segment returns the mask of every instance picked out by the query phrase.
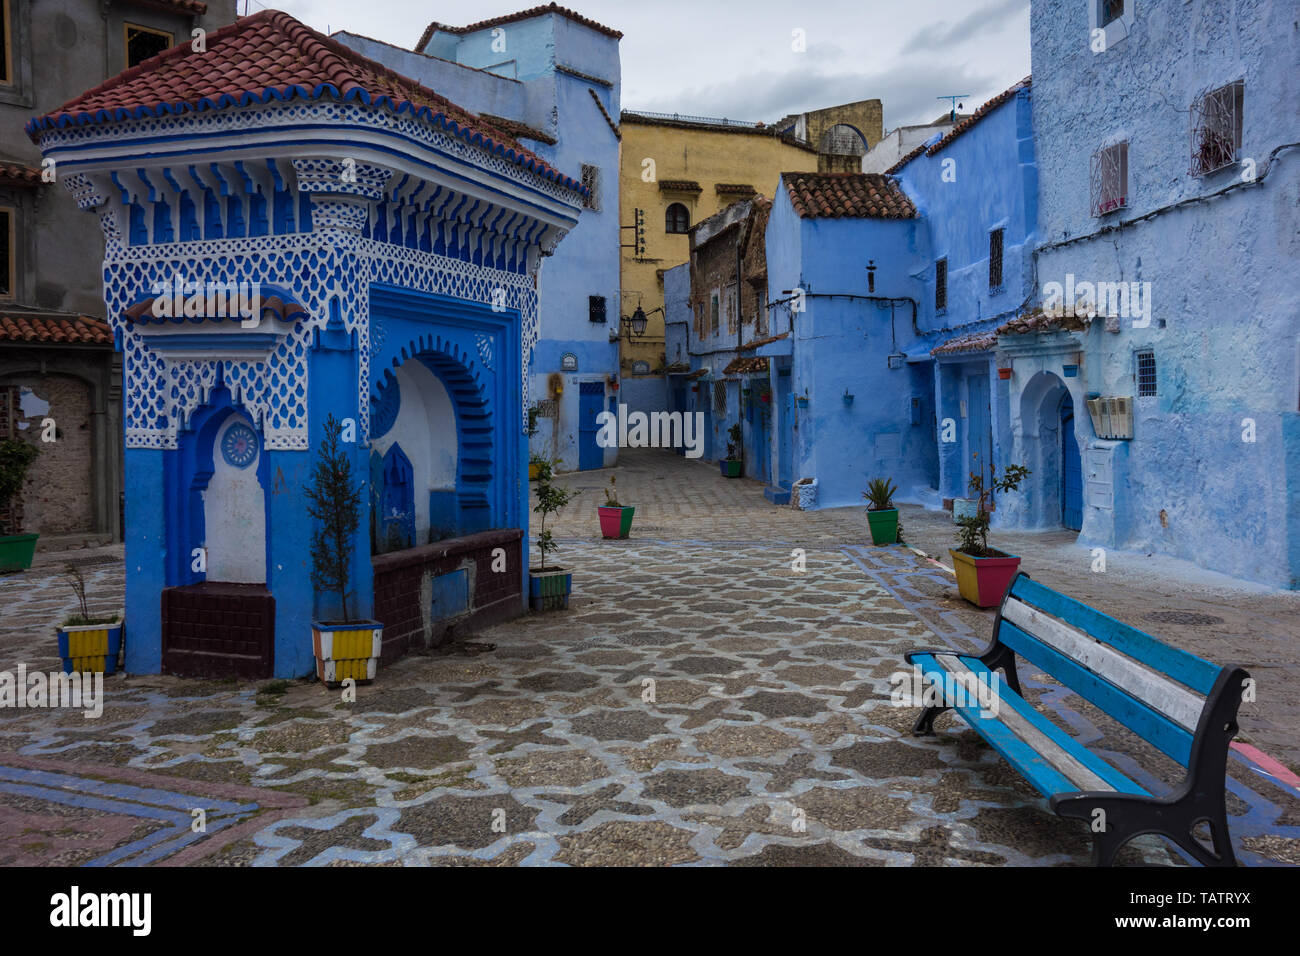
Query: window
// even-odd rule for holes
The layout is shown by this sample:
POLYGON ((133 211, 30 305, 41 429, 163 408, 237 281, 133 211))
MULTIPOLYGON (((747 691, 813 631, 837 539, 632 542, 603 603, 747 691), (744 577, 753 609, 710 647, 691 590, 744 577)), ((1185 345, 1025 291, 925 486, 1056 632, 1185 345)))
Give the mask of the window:
POLYGON ((1004 229, 1000 228, 990 231, 989 260, 989 269, 988 278, 990 291, 1001 291, 1003 284, 1003 253, 1004 229))
POLYGON ((1190 171, 1193 176, 1203 176, 1235 163, 1242 141, 1242 113, 1244 85, 1240 80, 1206 94, 1193 104, 1192 113, 1191 162, 1190 171))
POLYGON ((14 259, 14 210, 10 208, 0 208, 0 297, 10 297, 14 295, 15 264, 14 259))
POLYGON ((11 10, 11 0, 0 0, 0 84, 9 85, 14 83, 11 43, 10 14, 11 10))
POLYGON ((1156 359, 1152 350, 1142 350, 1135 353, 1136 367, 1137 388, 1139 397, 1151 397, 1157 395, 1156 359))
POLYGON ((1103 27, 1113 21, 1123 17, 1125 10, 1125 4, 1124 0, 1099 0, 1098 13, 1099 25, 1103 27))
POLYGON ((947 301, 947 279, 948 263, 946 257, 936 260, 935 313, 941 315, 946 313, 947 301))
POLYGON ((719 296, 715 293, 711 295, 710 314, 710 329, 711 333, 716 335, 719 330, 719 296))
POLYGON ((174 45, 173 34, 128 23, 124 25, 125 39, 126 65, 128 69, 158 54, 174 45))
POLYGON ((688 232, 690 223, 689 213, 686 207, 680 203, 673 203, 666 209, 665 224, 665 232, 672 234, 683 234, 688 232))
POLYGON ((606 298, 603 296, 589 296, 589 321, 593 323, 605 323, 607 319, 606 308, 606 298))
POLYGON ((581 185, 589 190, 589 194, 583 199, 583 208, 595 211, 600 211, 600 199, 599 194, 600 180, 598 167, 584 164, 581 171, 581 185))
POLYGON ((1103 148, 1092 155, 1090 168, 1091 216, 1100 217, 1127 206, 1127 164, 1128 142, 1103 148))
POLYGON ((720 418, 725 417, 727 409, 727 383, 723 380, 718 380, 713 383, 713 402, 715 414, 720 418))

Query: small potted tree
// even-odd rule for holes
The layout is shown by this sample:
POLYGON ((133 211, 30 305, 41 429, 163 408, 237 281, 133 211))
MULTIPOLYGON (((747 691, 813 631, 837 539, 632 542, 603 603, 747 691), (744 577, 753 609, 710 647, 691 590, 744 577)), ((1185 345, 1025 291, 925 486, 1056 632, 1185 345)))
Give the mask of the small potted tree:
POLYGON ((863 496, 869 502, 867 517, 872 539, 873 545, 886 545, 895 543, 899 536, 899 513, 892 501, 892 495, 898 490, 890 479, 878 478, 871 480, 863 496))
MULTIPOLYGON (((527 409, 527 428, 526 433, 530 441, 536 435, 539 430, 538 420, 540 415, 540 404, 535 402, 527 409)), ((539 467, 545 460, 542 456, 530 450, 529 469, 529 481, 536 481, 539 467)))
MULTIPOLYGON (((29 467, 39 453, 37 447, 19 439, 7 438, 0 440, 0 512, 7 510, 20 492, 29 467)), ((30 569, 39 534, 22 534, 15 521, 11 521, 13 534, 0 535, 0 573, 30 569)), ((0 526, 0 531, 7 530, 0 526)))
POLYGON ((611 475, 609 485, 605 492, 606 504, 597 508, 603 538, 624 539, 628 537, 632 524, 635 508, 631 506, 623 506, 618 500, 616 490, 616 476, 611 475))
POLYGON ((1009 492, 1018 490, 1021 483, 1031 472, 1024 465, 1009 465, 1004 477, 999 478, 995 467, 990 465, 990 488, 986 488, 982 476, 972 471, 969 482, 970 492, 977 497, 975 514, 959 518, 957 534, 959 549, 950 549, 961 597, 980 608, 998 605, 1016 574, 1021 558, 987 547, 987 536, 990 522, 989 509, 991 491, 1009 492))
POLYGON ((536 483, 537 504, 533 510, 541 516, 537 538, 541 559, 539 567, 529 569, 529 603, 532 610, 543 611, 567 608, 572 586, 572 573, 561 567, 546 568, 547 555, 558 549, 551 530, 546 527, 547 516, 558 514, 579 492, 555 484, 553 461, 543 461, 536 483))
POLYGON ((337 686, 347 678, 366 684, 375 678, 382 642, 382 623, 372 620, 352 618, 349 585, 355 535, 360 525, 362 494, 360 484, 354 479, 351 462, 340 440, 342 425, 331 413, 326 422, 310 482, 304 490, 309 515, 314 519, 311 549, 313 586, 317 593, 331 593, 337 596, 342 618, 338 620, 313 621, 313 648, 317 663, 317 677, 329 686, 337 686))
POLYGON ((78 612, 70 616, 56 629, 58 650, 64 673, 82 672, 115 674, 122 641, 123 617, 120 612, 94 616, 89 612, 84 575, 78 565, 66 564, 63 573, 64 580, 73 591, 78 602, 78 612))
POLYGON ((738 421, 728 431, 727 458, 719 463, 722 476, 730 478, 741 477, 743 463, 740 454, 742 446, 742 431, 741 426, 738 421))

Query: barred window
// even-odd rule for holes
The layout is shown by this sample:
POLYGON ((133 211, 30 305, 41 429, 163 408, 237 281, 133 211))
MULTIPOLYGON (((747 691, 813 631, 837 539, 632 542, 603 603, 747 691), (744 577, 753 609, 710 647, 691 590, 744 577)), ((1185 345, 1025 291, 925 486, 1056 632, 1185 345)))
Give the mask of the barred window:
POLYGON ((593 211, 600 211, 600 198, 599 194, 600 180, 600 171, 598 167, 584 164, 581 169, 581 184, 590 192, 584 197, 582 206, 593 211))
POLYGON ((1093 154, 1090 167, 1091 216, 1100 217, 1127 206, 1128 183, 1127 178, 1127 163, 1128 143, 1124 142, 1100 150, 1093 154))
POLYGON ((946 257, 936 260, 935 308, 936 314, 942 314, 946 312, 947 304, 947 286, 948 264, 946 257))
POLYGON ((131 68, 173 46, 173 37, 171 33, 128 23, 124 25, 125 33, 125 58, 127 67, 131 68))
POLYGON ((1205 94, 1193 104, 1192 112, 1191 159, 1190 173, 1195 176, 1203 176, 1235 163, 1242 143, 1242 112, 1244 93, 1244 83, 1237 81, 1205 94))
POLYGON ((1003 286, 1003 255, 1004 229, 1000 228, 990 231, 989 262, 988 282, 991 291, 1000 291, 1003 286))
POLYGON ((1157 395, 1156 361, 1153 350, 1141 350, 1135 353, 1137 386, 1139 397, 1151 397, 1157 395))
POLYGON ((714 381, 713 395, 714 413, 720 417, 725 416, 727 408, 727 383, 723 380, 714 381))

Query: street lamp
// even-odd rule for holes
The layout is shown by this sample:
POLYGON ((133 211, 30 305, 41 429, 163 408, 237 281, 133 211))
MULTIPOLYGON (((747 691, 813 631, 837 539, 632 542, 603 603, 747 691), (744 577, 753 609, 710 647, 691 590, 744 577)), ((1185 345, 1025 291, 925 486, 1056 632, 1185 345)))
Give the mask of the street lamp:
MULTIPOLYGON (((620 321, 624 325, 628 326, 632 335, 639 337, 644 335, 647 327, 648 315, 639 305, 631 317, 621 317, 620 321)), ((663 307, 657 307, 649 311, 663 313, 663 307)))

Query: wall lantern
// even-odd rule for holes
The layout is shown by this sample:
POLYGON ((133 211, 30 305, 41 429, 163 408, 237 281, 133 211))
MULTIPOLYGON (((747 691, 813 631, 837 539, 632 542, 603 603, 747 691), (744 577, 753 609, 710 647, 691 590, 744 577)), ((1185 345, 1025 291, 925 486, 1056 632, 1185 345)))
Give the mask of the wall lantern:
POLYGON ((874 260, 869 260, 867 267, 866 267, 868 283, 868 293, 874 293, 875 289, 875 275, 876 267, 874 264, 874 260))
POLYGON ((647 327, 648 315, 655 312, 664 313, 663 307, 657 307, 648 313, 638 305, 631 317, 622 317, 620 320, 622 324, 628 327, 631 334, 638 337, 644 335, 647 327))

